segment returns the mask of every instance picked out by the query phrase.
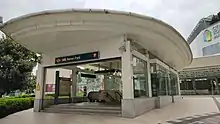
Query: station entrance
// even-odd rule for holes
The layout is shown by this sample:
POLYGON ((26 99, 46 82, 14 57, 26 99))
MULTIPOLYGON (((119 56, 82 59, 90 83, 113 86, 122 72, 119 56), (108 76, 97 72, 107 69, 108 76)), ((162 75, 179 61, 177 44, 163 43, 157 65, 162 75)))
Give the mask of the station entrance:
POLYGON ((121 68, 121 58, 113 59, 108 60, 98 61, 83 63, 71 64, 53 67, 49 67, 45 68, 45 87, 42 110, 43 109, 56 105, 64 105, 70 104, 76 106, 93 106, 97 107, 102 106, 121 107, 122 91, 122 86, 121 75, 122 77, 121 68))

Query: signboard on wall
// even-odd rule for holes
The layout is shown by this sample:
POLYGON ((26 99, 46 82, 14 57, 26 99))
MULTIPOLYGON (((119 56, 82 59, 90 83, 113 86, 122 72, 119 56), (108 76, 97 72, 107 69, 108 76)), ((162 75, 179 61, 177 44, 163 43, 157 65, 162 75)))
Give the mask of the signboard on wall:
POLYGON ((220 23, 218 23, 212 26, 213 27, 207 28, 205 31, 204 29, 203 36, 203 41, 206 42, 212 42, 212 41, 220 38, 220 23))
POLYGON ((65 95, 70 95, 71 83, 71 79, 69 78, 64 78, 62 77, 60 81, 59 88, 59 95, 62 95, 60 96, 65 95))
POLYGON ((89 60, 99 59, 100 55, 99 51, 94 52, 84 53, 80 54, 67 56, 59 57, 55 58, 55 64, 67 63, 72 62, 84 61, 89 60))

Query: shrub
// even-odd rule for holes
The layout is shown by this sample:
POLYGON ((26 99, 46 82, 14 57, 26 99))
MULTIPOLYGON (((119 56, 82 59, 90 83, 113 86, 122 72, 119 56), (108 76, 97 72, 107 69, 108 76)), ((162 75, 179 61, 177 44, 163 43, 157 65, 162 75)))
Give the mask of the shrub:
POLYGON ((2 118, 10 114, 24 110, 28 109, 33 107, 34 99, 32 98, 4 98, 0 99, 0 118, 2 118))
POLYGON ((76 96, 81 97, 85 96, 84 95, 84 93, 82 92, 78 92, 77 91, 76 96))
POLYGON ((24 94, 22 95, 17 96, 14 98, 24 98, 35 97, 34 93, 33 95, 28 94, 24 94))
POLYGON ((55 96, 55 94, 46 94, 46 96, 56 97, 55 96))

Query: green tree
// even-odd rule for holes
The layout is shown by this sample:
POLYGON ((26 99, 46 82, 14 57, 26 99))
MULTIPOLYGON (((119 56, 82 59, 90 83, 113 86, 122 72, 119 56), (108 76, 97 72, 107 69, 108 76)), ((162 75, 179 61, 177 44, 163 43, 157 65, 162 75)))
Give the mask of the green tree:
POLYGON ((4 93, 8 93, 15 90, 21 90, 26 88, 29 83, 31 74, 33 69, 40 60, 36 53, 32 52, 21 45, 17 43, 11 39, 7 37, 2 37, 4 38, 0 38, 0 98, 4 93))
POLYGON ((26 85, 25 85, 23 89, 27 94, 32 93, 33 93, 35 88, 36 88, 36 76, 32 74, 28 76, 28 80, 26 85))

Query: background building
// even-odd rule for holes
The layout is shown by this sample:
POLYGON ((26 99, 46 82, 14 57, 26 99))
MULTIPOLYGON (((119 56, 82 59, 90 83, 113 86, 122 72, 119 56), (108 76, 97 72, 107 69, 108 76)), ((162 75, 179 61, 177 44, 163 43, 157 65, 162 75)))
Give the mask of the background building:
POLYGON ((219 89, 220 71, 219 67, 220 63, 219 64, 220 58, 219 54, 220 52, 220 12, 216 15, 211 15, 205 18, 202 18, 198 23, 188 38, 187 41, 189 43, 193 53, 194 58, 193 61, 190 66, 189 66, 185 68, 181 71, 180 70, 179 75, 181 82, 180 86, 181 88, 181 94, 186 95, 197 95, 220 94, 219 89))
POLYGON ((179 76, 181 81, 180 86, 182 95, 203 95, 220 94, 220 82, 219 84, 220 78, 220 62, 219 64, 220 59, 220 55, 214 55, 216 56, 211 56, 195 58, 194 57, 193 61, 190 66, 189 66, 185 68, 180 72, 179 71, 179 76))
POLYGON ((194 57, 199 57, 218 54, 220 53, 220 17, 220 13, 216 14, 218 15, 211 15, 205 18, 202 18, 198 23, 189 36, 187 40, 188 43, 190 44, 194 57))

